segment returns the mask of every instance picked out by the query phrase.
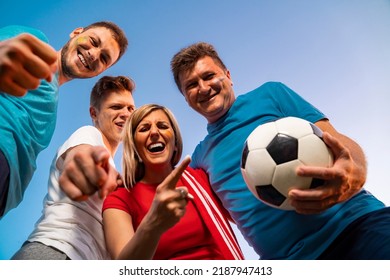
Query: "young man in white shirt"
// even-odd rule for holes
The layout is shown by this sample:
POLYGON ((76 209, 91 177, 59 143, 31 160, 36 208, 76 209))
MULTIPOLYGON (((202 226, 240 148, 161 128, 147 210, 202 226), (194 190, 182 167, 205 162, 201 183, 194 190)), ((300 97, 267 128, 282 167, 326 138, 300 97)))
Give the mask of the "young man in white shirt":
MULTIPOLYGON (((44 207, 41 217, 36 224, 35 228, 21 248, 11 259, 111 259, 106 249, 102 225, 102 217, 101 212, 104 195, 98 192, 91 193, 87 195, 77 196, 77 200, 70 198, 62 189, 60 177, 65 165, 68 170, 73 168, 69 180, 76 181, 81 179, 76 168, 64 163, 78 161, 80 149, 84 151, 100 146, 102 150, 107 151, 110 155, 99 159, 99 166, 106 172, 118 176, 113 159, 122 139, 122 131, 125 123, 135 108, 134 101, 132 94, 136 84, 130 79, 123 76, 114 77, 103 76, 95 85, 91 92, 90 105, 90 113, 94 126, 84 126, 75 131, 58 150, 51 166, 48 185, 48 192, 44 200, 44 207)), ((90 181, 90 185, 95 184, 90 181)))

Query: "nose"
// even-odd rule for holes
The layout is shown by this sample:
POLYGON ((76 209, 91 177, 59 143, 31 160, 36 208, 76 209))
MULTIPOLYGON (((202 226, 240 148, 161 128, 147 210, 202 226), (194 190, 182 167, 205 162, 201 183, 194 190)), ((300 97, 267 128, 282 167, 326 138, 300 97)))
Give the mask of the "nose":
POLYGON ((206 94, 208 93, 210 88, 208 83, 206 81, 200 80, 198 83, 198 92, 202 94, 206 94))
POLYGON ((95 47, 93 47, 88 50, 88 54, 91 60, 92 61, 96 61, 100 56, 100 49, 95 47))
POLYGON ((124 107, 120 112, 119 118, 120 117, 122 119, 126 120, 130 117, 131 113, 131 111, 126 107, 124 107))
POLYGON ((154 140, 158 139, 160 134, 159 135, 159 130, 157 126, 156 125, 152 125, 150 129, 150 136, 153 141, 154 138, 154 140))

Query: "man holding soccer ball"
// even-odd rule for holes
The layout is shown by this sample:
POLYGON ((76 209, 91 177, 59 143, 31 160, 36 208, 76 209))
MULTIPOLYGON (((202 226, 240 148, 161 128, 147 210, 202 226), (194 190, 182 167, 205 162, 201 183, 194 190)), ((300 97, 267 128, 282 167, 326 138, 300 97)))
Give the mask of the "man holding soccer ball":
POLYGON ((363 188, 366 178, 366 163, 364 153, 358 144, 335 129, 323 113, 314 107, 293 91, 281 83, 267 83, 254 90, 236 98, 230 73, 211 44, 203 43, 196 43, 181 50, 172 58, 171 65, 175 81, 190 107, 205 117, 208 122, 208 135, 195 149, 192 159, 192 167, 204 169, 208 174, 212 187, 232 216, 241 232, 262 259, 390 259, 390 209, 363 188), (302 166, 297 169, 298 175, 323 179, 325 184, 315 189, 303 190, 294 189, 289 192, 289 198, 296 211, 285 211, 272 208, 261 202, 249 191, 242 177, 240 169, 241 152, 246 138, 260 124, 288 116, 298 117, 316 124, 323 132, 323 139, 333 153, 335 163, 329 168, 302 166))

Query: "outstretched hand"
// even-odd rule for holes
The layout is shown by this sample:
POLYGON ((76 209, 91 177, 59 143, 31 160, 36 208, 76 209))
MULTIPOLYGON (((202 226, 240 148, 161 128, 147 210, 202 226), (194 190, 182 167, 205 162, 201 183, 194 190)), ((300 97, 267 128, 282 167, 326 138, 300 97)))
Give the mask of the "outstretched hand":
POLYGON ((16 96, 22 96, 26 94, 28 90, 35 89, 39 86, 41 79, 46 79, 49 83, 52 79, 52 75, 57 69, 57 52, 49 45, 40 40, 34 36, 26 33, 24 33, 12 38, 0 42, 0 91, 16 96))
POLYGON ((186 157, 177 168, 176 168, 165 178, 163 182, 158 185, 152 205, 147 215, 149 221, 155 229, 160 231, 162 233, 164 232, 173 226, 184 216, 188 199, 193 199, 192 195, 188 193, 188 189, 185 187, 176 187, 177 184, 184 171, 191 161, 190 157, 186 157))
POLYGON ((302 166, 298 168, 297 173, 299 176, 319 178, 325 181, 324 185, 316 188, 303 190, 299 189, 292 189, 289 193, 289 197, 291 201, 291 205, 294 206, 297 212, 303 214, 315 214, 320 213, 336 204, 344 201, 350 198, 360 190, 365 180, 364 174, 354 160, 349 149, 339 140, 328 133, 324 131, 323 139, 333 153, 334 157, 334 162, 333 166, 328 168, 307 166, 302 166))
POLYGON ((104 147, 87 145, 80 145, 73 148, 67 153, 60 170, 62 170, 59 180, 60 185, 63 191, 73 200, 79 201, 87 199, 91 195, 98 191, 100 197, 104 198, 118 186, 118 173, 113 166, 109 163, 110 155, 108 151, 104 147))

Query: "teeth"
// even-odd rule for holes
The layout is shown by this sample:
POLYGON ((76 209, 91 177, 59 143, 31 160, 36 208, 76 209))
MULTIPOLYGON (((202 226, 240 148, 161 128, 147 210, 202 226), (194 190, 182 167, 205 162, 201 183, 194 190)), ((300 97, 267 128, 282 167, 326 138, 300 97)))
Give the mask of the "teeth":
POLYGON ((219 93, 212 93, 214 94, 210 94, 206 96, 202 99, 201 99, 197 102, 201 103, 204 103, 209 101, 217 95, 219 93))
POLYGON ((156 143, 149 145, 148 150, 152 152, 158 152, 163 150, 165 146, 161 143, 156 143))
POLYGON ((87 64, 85 59, 84 58, 81 54, 78 54, 78 56, 83 65, 87 68, 88 68, 88 64, 87 64))
POLYGON ((164 146, 160 143, 155 143, 157 144, 153 144, 149 146, 149 149, 158 148, 158 147, 162 147, 164 146))

